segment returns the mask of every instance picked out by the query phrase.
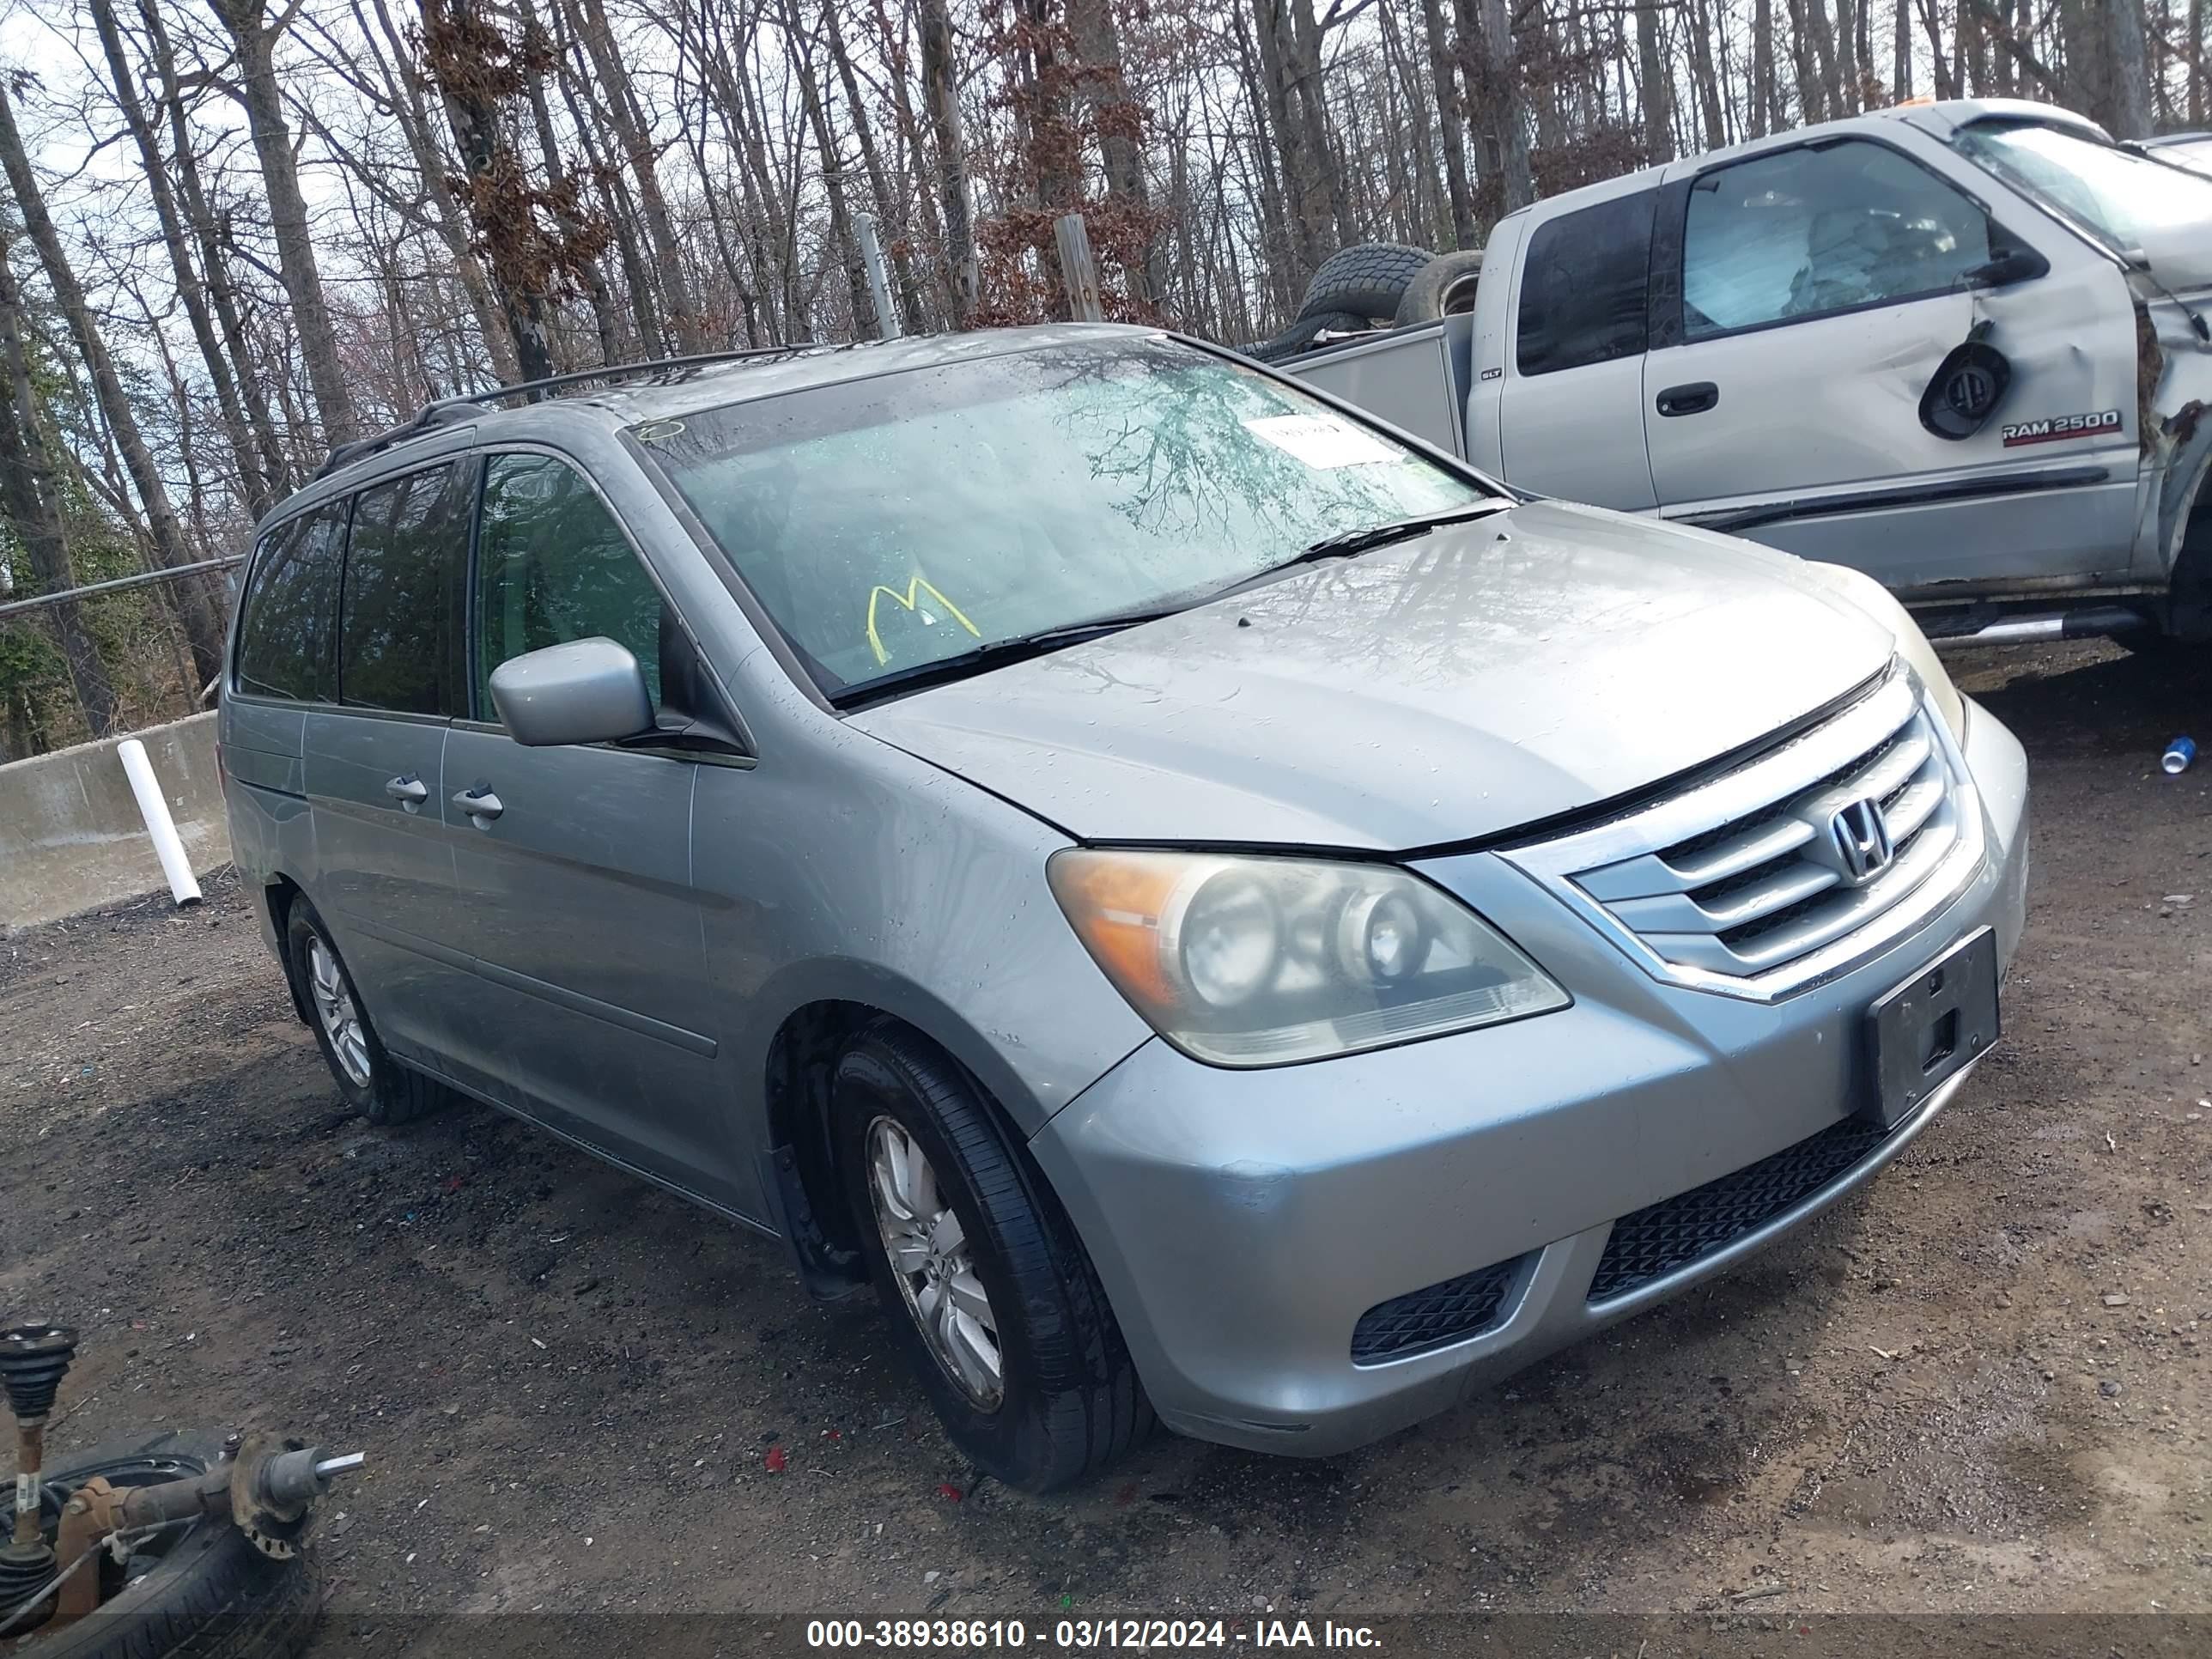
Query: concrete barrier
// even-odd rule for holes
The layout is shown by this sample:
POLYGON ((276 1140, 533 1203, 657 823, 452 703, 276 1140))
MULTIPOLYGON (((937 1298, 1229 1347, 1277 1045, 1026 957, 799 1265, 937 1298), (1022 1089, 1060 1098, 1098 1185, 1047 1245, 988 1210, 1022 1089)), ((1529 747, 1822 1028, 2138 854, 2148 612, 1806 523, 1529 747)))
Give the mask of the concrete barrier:
MULTIPOLYGON (((116 750, 120 736, 0 766, 0 931, 31 926, 166 888, 162 871, 116 750)), ((203 873, 228 863, 231 855, 215 756, 216 714, 210 713, 132 733, 143 743, 195 872, 203 873)))

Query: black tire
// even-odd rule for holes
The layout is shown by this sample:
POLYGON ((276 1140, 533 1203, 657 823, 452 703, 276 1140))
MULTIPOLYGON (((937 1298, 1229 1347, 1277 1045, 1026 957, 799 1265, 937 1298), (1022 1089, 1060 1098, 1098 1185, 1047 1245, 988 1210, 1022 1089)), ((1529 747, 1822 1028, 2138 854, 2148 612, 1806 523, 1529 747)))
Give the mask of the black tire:
POLYGON ((1443 316, 1471 309, 1482 264, 1483 251, 1476 249, 1438 254, 1429 260, 1408 283, 1394 315, 1395 323, 1401 326, 1437 320, 1443 316))
MULTIPOLYGON (((39 1630, 21 1650, 21 1659, 160 1659, 190 1654, 191 1659, 289 1659, 305 1647, 323 1605, 319 1581, 310 1554, 280 1562, 259 1553, 238 1528, 222 1520, 195 1522, 141 1573, 106 1559, 88 1570, 113 1575, 98 1612, 52 1633, 39 1630)), ((51 1526, 69 1492, 93 1475, 104 1474, 118 1485, 203 1472, 221 1459, 221 1442, 214 1436, 170 1432, 103 1444, 47 1474, 46 1519, 51 1526)))
POLYGON ((1324 261, 1309 285, 1297 314, 1302 319, 1329 313, 1348 313, 1366 319, 1387 319, 1395 317, 1404 293, 1415 275, 1434 257, 1430 251, 1404 245, 1365 242, 1341 250, 1324 261))
POLYGON ((1321 342, 1317 337, 1326 332, 1354 333, 1366 331, 1371 326, 1366 318, 1349 313, 1326 313, 1300 319, 1269 340, 1247 349, 1247 355, 1266 362, 1281 362, 1332 342, 1321 342))
POLYGON ((864 1035, 840 1058, 832 1076, 833 1133, 856 1231, 895 1337, 957 1448, 975 1467, 1008 1486, 1036 1494, 1064 1486, 1098 1472, 1150 1432, 1154 1420, 1107 1299, 1071 1223, 1024 1149, 1003 1131, 984 1094, 960 1067, 911 1033, 885 1024, 864 1035), (924 1152, 964 1234, 975 1272, 1000 1321, 1004 1395, 994 1409, 979 1409, 938 1359, 892 1269, 876 1224, 868 1176, 867 1133, 878 1116, 891 1117, 924 1152))
POLYGON ((375 1126, 394 1126, 411 1121, 450 1103, 451 1091, 393 1060, 380 1040, 342 957, 318 913, 303 896, 294 899, 288 911, 286 967, 297 996, 311 1013, 309 1023, 342 1099, 375 1126), (309 965, 309 946, 319 940, 328 952, 358 1015, 368 1057, 368 1075, 365 1083, 349 1076, 316 1008, 309 965))

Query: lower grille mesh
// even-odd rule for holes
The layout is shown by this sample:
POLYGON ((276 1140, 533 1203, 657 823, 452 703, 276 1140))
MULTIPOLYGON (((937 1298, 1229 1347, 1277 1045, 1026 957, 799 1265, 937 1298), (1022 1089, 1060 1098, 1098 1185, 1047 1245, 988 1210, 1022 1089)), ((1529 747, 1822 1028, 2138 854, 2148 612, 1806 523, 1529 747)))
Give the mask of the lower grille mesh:
POLYGON ((1773 1155, 1687 1192, 1633 1212, 1616 1221, 1587 1296, 1593 1304, 1623 1295, 1710 1255, 1784 1212, 1848 1172, 1876 1149, 1888 1132, 1869 1120, 1856 1118, 1843 1121, 1773 1155))
POLYGON ((1488 1267, 1379 1304, 1362 1316, 1356 1325, 1352 1344, 1352 1358, 1356 1364, 1369 1364, 1404 1357, 1462 1340, 1492 1328, 1498 1322, 1503 1304, 1524 1257, 1488 1267))

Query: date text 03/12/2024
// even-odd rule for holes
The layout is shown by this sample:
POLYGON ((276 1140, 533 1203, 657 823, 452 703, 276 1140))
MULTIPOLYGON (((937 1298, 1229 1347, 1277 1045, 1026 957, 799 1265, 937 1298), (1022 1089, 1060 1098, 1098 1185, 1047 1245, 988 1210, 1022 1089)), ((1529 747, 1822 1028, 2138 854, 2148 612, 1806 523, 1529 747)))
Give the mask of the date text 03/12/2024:
POLYGON ((1380 1650, 1382 1642, 1371 1626, 1328 1620, 1260 1619, 1237 1625, 1224 1620, 1127 1618, 1061 1619, 1033 1629, 1018 1620, 816 1620, 808 1621, 805 1633, 808 1648, 836 1650, 1018 1650, 1033 1647, 1060 1651, 1319 1649, 1380 1650))

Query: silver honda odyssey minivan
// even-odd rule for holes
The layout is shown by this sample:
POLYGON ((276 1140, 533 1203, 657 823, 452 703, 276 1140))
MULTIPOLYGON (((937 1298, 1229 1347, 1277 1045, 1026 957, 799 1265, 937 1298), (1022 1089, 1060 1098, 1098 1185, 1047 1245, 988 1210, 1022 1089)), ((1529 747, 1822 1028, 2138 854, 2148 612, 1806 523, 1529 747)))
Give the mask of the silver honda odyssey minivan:
POLYGON ((607 373, 520 408, 456 399, 346 452, 262 525, 244 582, 220 719, 233 841, 280 963, 348 1101, 386 1124, 457 1094, 493 1104, 783 1243, 816 1295, 875 1286, 891 1333, 962 1453, 1007 1484, 1042 1491, 1097 1470, 1151 1426, 1285 1454, 1333 1454, 1446 1408, 1471 1389, 1724 1269, 1863 1183, 1927 1127, 1999 1035, 1999 985, 2021 932, 2027 859, 2023 751, 1996 719, 1960 696, 1907 615, 1869 579, 1662 522, 1533 499, 1229 354, 1152 330, 1066 326, 684 361, 607 373))

